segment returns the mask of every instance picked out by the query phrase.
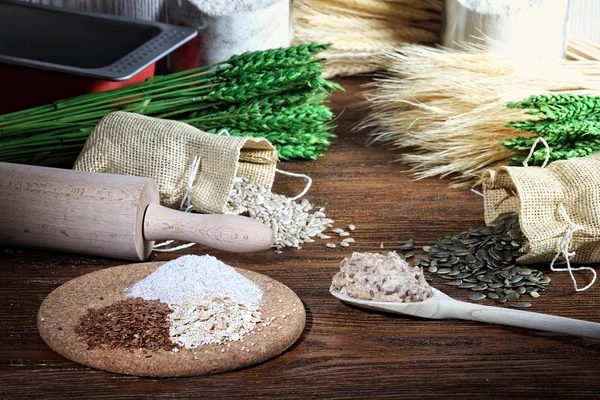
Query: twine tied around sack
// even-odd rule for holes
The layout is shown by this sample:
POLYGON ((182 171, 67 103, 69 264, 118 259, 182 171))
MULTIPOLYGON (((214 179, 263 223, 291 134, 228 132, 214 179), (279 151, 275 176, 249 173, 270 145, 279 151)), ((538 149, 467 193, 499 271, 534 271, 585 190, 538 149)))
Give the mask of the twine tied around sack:
MULTIPOLYGON (((568 225, 565 235, 561 239, 559 243, 559 249, 550 264, 550 270, 557 272, 561 272, 568 271, 574 286, 576 292, 584 291, 590 288, 595 282, 597 278, 597 273, 592 267, 584 267, 572 268, 570 264, 570 258, 575 256, 575 252, 568 252, 575 232, 583 230, 583 228, 573 223, 567 213, 563 203, 561 202, 558 206, 557 211, 558 213, 568 225), (579 288, 575 277, 572 271, 580 271, 583 270, 588 270, 592 272, 593 276, 592 280, 589 284, 582 288, 579 288), (557 268, 553 266, 561 255, 563 256, 567 268, 557 268)), ((528 156, 523 163, 523 167, 528 167, 528 163, 532 156, 538 143, 544 144, 546 152, 546 156, 541 168, 545 168, 549 162, 550 156, 550 148, 546 140, 542 137, 538 137, 533 143, 528 156)))
POLYGON ((546 156, 544 162, 541 167, 541 168, 545 168, 547 165, 549 161, 550 157, 550 152, 551 150, 546 140, 542 137, 538 137, 534 142, 527 157, 523 162, 523 167, 528 167, 528 163, 532 156, 538 143, 541 142, 544 144, 546 152, 546 156))
MULTIPOLYGON (((193 208, 191 201, 190 191, 195 180, 200 166, 201 157, 198 153, 194 158, 188 177, 187 188, 186 192, 180 204, 179 209, 189 214, 193 208)), ((188 248, 196 244, 197 243, 192 242, 171 248, 165 249, 159 249, 162 247, 172 244, 175 240, 169 240, 153 246, 154 251, 161 252, 172 252, 188 248)), ((225 129, 218 132, 219 136, 223 134, 230 136, 229 132, 225 129)))
POLYGON ((275 169, 276 172, 285 175, 293 177, 299 177, 303 178, 307 180, 307 183, 304 189, 297 195, 291 198, 290 199, 294 201, 302 197, 307 193, 310 188, 312 184, 312 178, 309 176, 305 174, 288 172, 289 171, 284 171, 279 169, 275 169))
MULTIPOLYGON (((196 155, 192 163, 188 177, 186 192, 180 204, 180 210, 187 213, 191 212, 193 208, 190 192, 199 170, 201 163, 200 164, 201 159, 200 155, 196 155)), ((295 177, 300 177, 306 179, 307 183, 302 191, 297 195, 290 199, 295 201, 306 194, 312 185, 312 178, 306 174, 294 173, 275 168, 275 172, 285 175, 295 177)), ((174 240, 170 240, 153 245, 153 250, 159 252, 172 252, 188 248, 196 244, 192 242, 171 248, 164 249, 160 249, 160 247, 168 246, 174 242, 174 240)), ((220 130, 217 135, 223 135, 230 136, 229 130, 225 129, 220 130)))
POLYGON ((550 264, 550 270, 559 272, 568 271, 574 285, 575 291, 578 292, 584 291, 590 288, 595 282, 597 278, 597 273, 592 267, 584 267, 572 268, 570 264, 570 257, 574 256, 576 252, 569 252, 569 248, 575 232, 583 230, 583 228, 576 225, 572 222, 567 213, 563 203, 560 203, 558 207, 558 213, 569 225, 566 233, 561 240, 559 244, 559 250, 550 264), (573 271, 579 271, 582 270, 590 270, 593 275, 592 281, 586 286, 582 288, 578 287, 576 279, 573 274, 573 271), (554 265, 560 255, 562 255, 568 268, 555 268, 554 265))
MULTIPOLYGON (((188 178, 187 190, 180 204, 180 209, 186 213, 190 213, 193 208, 191 201, 190 191, 199 169, 201 159, 200 155, 196 155, 193 160, 192 164, 188 178)), ((172 252, 188 248, 196 244, 197 243, 192 242, 171 248, 165 249, 159 249, 162 247, 172 244, 175 240, 170 240, 157 244, 153 245, 153 250, 159 252, 172 252)))

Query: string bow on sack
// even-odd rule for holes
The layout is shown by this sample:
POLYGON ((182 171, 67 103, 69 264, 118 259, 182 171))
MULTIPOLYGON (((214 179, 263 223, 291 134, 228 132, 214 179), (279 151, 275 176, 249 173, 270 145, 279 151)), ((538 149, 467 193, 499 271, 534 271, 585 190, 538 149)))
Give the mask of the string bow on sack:
MULTIPOLYGON (((589 156, 553 162, 547 167, 528 167, 526 159, 523 167, 502 167, 496 170, 490 170, 485 173, 483 186, 485 215, 486 224, 492 221, 502 212, 518 212, 521 229, 527 240, 523 248, 523 255, 517 261, 523 264, 550 262, 550 266, 553 271, 568 271, 572 280, 576 291, 586 290, 595 282, 597 274, 593 268, 587 267, 571 268, 571 262, 586 264, 600 262, 600 153, 589 156), (585 270, 591 271, 593 275, 590 283, 583 288, 579 288, 572 271, 585 270), (567 268, 556 268, 555 264, 562 256, 567 268)), ((549 149, 543 138, 539 138, 533 145, 530 157, 539 142, 545 143, 548 153, 549 149)))

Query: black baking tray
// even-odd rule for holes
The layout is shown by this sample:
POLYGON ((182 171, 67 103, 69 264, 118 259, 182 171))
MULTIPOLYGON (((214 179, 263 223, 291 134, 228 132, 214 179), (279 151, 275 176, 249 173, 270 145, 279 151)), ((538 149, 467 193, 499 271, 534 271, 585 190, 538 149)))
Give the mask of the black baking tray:
POLYGON ((197 31, 191 28, 102 14, 76 11, 53 7, 8 0, 0 0, 0 62, 10 64, 68 73, 111 81, 121 81, 129 79, 197 35, 197 31))

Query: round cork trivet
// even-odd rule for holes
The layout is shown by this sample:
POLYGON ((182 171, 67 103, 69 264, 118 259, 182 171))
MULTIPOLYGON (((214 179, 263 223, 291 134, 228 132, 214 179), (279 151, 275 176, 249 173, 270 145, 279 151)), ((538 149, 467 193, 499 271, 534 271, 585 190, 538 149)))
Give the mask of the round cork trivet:
POLYGON ((163 262, 152 262, 114 267, 94 272, 72 280, 55 289, 43 302, 38 313, 37 324, 42 338, 54 351, 71 360, 90 367, 111 372, 141 376, 169 377, 188 376, 224 372, 254 365, 281 354, 299 338, 305 326, 305 310, 301 301, 293 291, 281 283, 258 273, 235 268, 238 272, 260 286, 264 293, 261 312, 264 323, 259 325, 241 341, 232 341, 221 345, 213 344, 191 349, 180 348, 178 352, 160 350, 154 351, 137 349, 132 352, 124 349, 88 349, 85 339, 75 332, 75 328, 89 308, 97 309, 125 299, 124 290, 156 270, 163 262))

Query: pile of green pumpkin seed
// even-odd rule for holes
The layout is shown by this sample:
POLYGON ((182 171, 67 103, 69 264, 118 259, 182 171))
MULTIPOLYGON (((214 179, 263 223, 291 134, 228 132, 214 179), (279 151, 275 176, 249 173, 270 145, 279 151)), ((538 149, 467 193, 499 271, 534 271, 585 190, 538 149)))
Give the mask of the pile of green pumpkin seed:
POLYGON ((451 237, 444 237, 438 240, 435 246, 422 248, 429 254, 427 258, 413 260, 414 265, 419 265, 447 280, 446 285, 477 291, 469 299, 476 301, 488 298, 503 303, 507 301, 516 302, 511 306, 520 308, 531 307, 530 303, 518 300, 527 293, 534 298, 539 297, 539 292, 545 290, 551 279, 543 276, 542 272, 533 268, 516 265, 516 260, 522 255, 521 249, 525 240, 519 227, 518 213, 503 213, 498 216, 495 221, 482 228, 470 230, 451 237))

